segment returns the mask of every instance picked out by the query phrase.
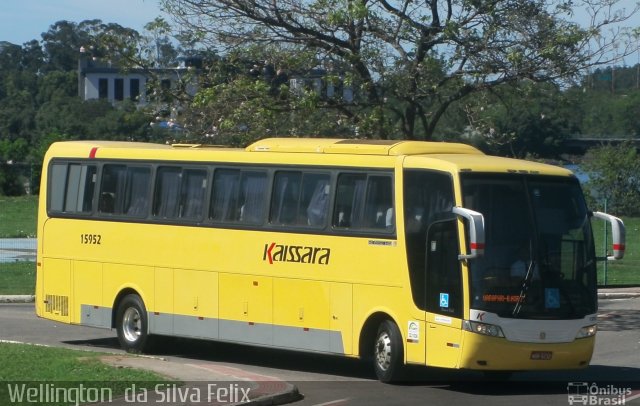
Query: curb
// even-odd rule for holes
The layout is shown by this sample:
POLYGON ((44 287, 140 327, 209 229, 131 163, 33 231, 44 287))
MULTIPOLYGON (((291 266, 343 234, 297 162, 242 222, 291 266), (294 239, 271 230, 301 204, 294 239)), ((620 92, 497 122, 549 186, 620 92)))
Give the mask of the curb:
POLYGON ((256 399, 252 399, 245 403, 244 404, 259 406, 274 406, 286 404, 295 402, 304 398, 296 386, 290 383, 286 383, 288 387, 286 390, 279 393, 265 395, 256 399))
POLYGON ((619 299, 636 298, 640 297, 640 292, 599 292, 598 295, 598 299, 619 299))
POLYGON ((35 296, 33 295, 0 295, 0 303, 31 303, 35 301, 35 296))

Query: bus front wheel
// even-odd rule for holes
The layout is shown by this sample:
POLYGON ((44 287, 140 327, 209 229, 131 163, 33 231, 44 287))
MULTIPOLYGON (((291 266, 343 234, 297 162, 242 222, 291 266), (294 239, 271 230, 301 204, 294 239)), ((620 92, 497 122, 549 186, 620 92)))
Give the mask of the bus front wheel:
POLYGON ((116 318, 116 327, 118 339, 121 347, 128 352, 139 353, 143 351, 147 345, 149 340, 148 327, 148 318, 145 306, 141 298, 135 294, 129 294, 122 299, 118 307, 116 318))
POLYGON ((402 336, 396 324, 390 320, 386 320, 379 325, 374 346, 374 365, 376 374, 379 380, 386 383, 397 381, 400 377, 403 364, 403 353, 402 336))

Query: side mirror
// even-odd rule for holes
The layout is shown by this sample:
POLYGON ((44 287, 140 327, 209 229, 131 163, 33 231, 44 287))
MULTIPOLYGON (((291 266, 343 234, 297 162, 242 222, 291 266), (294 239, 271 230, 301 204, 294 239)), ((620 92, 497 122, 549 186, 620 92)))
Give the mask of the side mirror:
POLYGON ((458 255, 459 260, 464 260, 473 259, 478 257, 484 255, 485 243, 485 237, 484 218, 482 214, 466 208, 458 207, 453 207, 452 212, 457 215, 468 220, 469 226, 469 239, 470 253, 465 255, 458 255))
POLYGON ((601 212, 593 212, 593 216, 600 219, 604 220, 610 223, 612 228, 612 232, 613 256, 607 256, 607 260, 618 260, 623 258, 624 254, 626 237, 626 233, 624 224, 622 220, 614 216, 601 212))

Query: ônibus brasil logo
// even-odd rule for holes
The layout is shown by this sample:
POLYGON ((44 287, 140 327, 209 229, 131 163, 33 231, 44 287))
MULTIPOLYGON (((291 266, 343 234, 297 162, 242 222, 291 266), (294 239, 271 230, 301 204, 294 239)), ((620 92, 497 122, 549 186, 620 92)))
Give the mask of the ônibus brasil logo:
POLYGON ((270 265, 276 262, 287 262, 313 264, 328 265, 329 263, 331 250, 328 248, 308 246, 289 245, 279 244, 272 242, 264 245, 263 261, 268 261, 270 265))

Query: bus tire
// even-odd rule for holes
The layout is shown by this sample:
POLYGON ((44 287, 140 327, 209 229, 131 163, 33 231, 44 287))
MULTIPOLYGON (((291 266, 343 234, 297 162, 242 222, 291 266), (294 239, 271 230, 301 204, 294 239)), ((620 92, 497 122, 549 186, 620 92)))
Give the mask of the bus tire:
POLYGON ((389 320, 384 320, 378 328, 374 344, 373 355, 374 366, 377 377, 381 382, 388 383, 397 381, 400 379, 404 363, 403 358, 404 353, 401 334, 396 324, 389 320))
POLYGON ((116 315, 116 327, 118 340, 122 348, 128 352, 133 353, 141 353, 147 348, 149 343, 148 322, 148 317, 146 308, 140 296, 133 294, 128 294, 119 303, 116 315))

